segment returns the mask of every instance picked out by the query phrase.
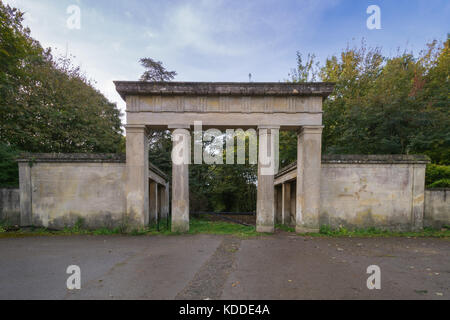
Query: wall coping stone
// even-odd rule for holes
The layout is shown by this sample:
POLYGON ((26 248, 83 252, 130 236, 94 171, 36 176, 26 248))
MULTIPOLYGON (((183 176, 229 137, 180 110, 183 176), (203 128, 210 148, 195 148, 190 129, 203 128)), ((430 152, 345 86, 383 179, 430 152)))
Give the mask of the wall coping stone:
MULTIPOLYGON (((425 155, 322 155, 322 164, 423 164, 425 165, 431 163, 431 161, 429 157, 425 155)), ((296 161, 281 169, 276 176, 277 178, 297 168, 297 163, 296 161)))
POLYGON ((326 98, 334 91, 335 83, 316 82, 312 83, 294 83, 272 82, 259 82, 255 83, 251 82, 188 82, 155 82, 133 81, 114 81, 116 89, 125 101, 127 96, 137 95, 158 96, 175 96, 179 95, 198 96, 320 96, 326 98))
POLYGON ((110 163, 126 163, 126 154, 90 154, 80 153, 76 154, 60 153, 44 153, 38 154, 30 153, 26 153, 19 156, 16 162, 37 162, 60 163, 67 162, 71 163, 76 162, 83 162, 87 163, 91 162, 110 163))

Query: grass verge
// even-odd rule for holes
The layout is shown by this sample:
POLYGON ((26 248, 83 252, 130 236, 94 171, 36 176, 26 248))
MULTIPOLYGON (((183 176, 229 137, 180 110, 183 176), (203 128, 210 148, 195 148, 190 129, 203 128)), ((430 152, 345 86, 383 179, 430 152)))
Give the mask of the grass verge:
MULTIPOLYGON (((89 235, 93 236, 108 235, 149 236, 163 235, 167 236, 180 235, 180 233, 174 233, 170 231, 170 227, 164 219, 160 224, 159 231, 156 225, 140 230, 136 230, 129 232, 124 232, 125 228, 88 230, 83 228, 82 225, 77 223, 75 227, 57 231, 40 228, 15 229, 0 223, 0 238, 13 238, 37 236, 56 236, 89 235)), ((382 230, 374 228, 353 230, 348 230, 344 228, 334 229, 327 226, 322 226, 319 233, 310 233, 303 236, 318 237, 420 237, 443 238, 450 238, 450 227, 447 226, 439 230, 428 228, 418 232, 399 232, 382 230)), ((198 234, 231 235, 243 238, 257 237, 265 235, 256 232, 255 227, 236 224, 225 221, 212 221, 206 217, 191 218, 189 234, 193 235, 198 234)), ((295 229, 291 227, 281 225, 277 225, 275 229, 290 233, 295 234, 295 229)))
MULTIPOLYGON (((374 228, 361 229, 349 230, 345 228, 332 229, 328 226, 322 226, 319 233, 310 233, 306 234, 307 236, 318 237, 361 237, 365 238, 376 237, 421 237, 444 238, 450 238, 450 227, 446 226, 441 229, 425 228, 421 231, 413 232, 391 231, 374 228)), ((290 227, 282 225, 278 225, 277 229, 287 232, 291 233, 295 233, 295 228, 290 227)))
MULTIPOLYGON (((29 228, 23 229, 13 228, 0 224, 0 238, 13 238, 39 236, 56 236, 87 235, 95 236, 104 235, 116 235, 139 236, 145 236, 166 235, 164 236, 180 235, 180 233, 175 233, 171 232, 166 220, 162 220, 158 229, 157 225, 153 225, 143 229, 126 232, 124 227, 113 229, 106 229, 88 230, 83 228, 81 224, 78 224, 72 228, 65 228, 62 230, 51 230, 43 228, 29 228)), ((261 236, 261 234, 257 233, 254 227, 241 225, 223 221, 211 221, 206 218, 191 218, 190 223, 190 231, 187 233, 192 235, 199 234, 231 235, 243 238, 261 236)))

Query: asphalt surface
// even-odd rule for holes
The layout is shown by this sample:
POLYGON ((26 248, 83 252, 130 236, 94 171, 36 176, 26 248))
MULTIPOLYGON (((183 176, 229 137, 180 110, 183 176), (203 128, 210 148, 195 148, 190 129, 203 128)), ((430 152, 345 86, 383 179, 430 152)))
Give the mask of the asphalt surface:
POLYGON ((281 233, 272 236, 244 239, 228 236, 215 236, 211 235, 143 237, 101 236, 43 237, 8 239, 0 239, 0 299, 185 299, 206 300, 231 299, 235 300, 290 299, 450 299, 450 239, 378 238, 310 238, 281 233), (66 268, 74 264, 81 268, 81 290, 68 291, 66 268), (367 268, 371 265, 378 265, 381 270, 381 290, 368 290, 367 285, 367 268))

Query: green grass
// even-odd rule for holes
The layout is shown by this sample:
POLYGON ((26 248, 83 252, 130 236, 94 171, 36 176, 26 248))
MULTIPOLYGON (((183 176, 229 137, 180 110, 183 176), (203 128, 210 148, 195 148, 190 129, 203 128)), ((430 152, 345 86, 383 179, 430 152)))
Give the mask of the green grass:
MULTIPOLYGON (((224 221, 212 221, 205 217, 199 218, 190 218, 190 229, 188 234, 192 235, 199 234, 232 235, 245 238, 248 237, 260 236, 262 235, 256 232, 255 227, 236 224, 224 221)), ((160 229, 158 232, 156 225, 150 227, 149 229, 141 231, 139 234, 150 235, 178 235, 181 233, 174 233, 167 229, 167 222, 163 220, 160 225, 160 229)))
POLYGON ((247 226, 223 221, 211 221, 204 218, 202 219, 198 218, 196 219, 192 219, 190 225, 190 229, 189 234, 206 234, 229 235, 233 235, 241 237, 249 237, 260 236, 262 235, 256 232, 255 227, 251 226, 247 226))
POLYGON ((333 229, 328 226, 322 226, 319 233, 312 233, 307 235, 317 237, 422 237, 445 238, 450 237, 450 230, 447 226, 439 230, 430 228, 424 228, 424 230, 416 232, 391 231, 374 228, 361 229, 349 230, 345 228, 333 229))
MULTIPOLYGON (((175 236, 181 234, 171 232, 166 220, 161 221, 159 231, 156 225, 149 226, 148 228, 126 232, 124 227, 120 227, 112 230, 106 228, 94 230, 87 230, 83 228, 83 221, 79 220, 73 228, 66 228, 60 231, 54 231, 43 228, 33 228, 24 230, 10 231, 8 227, 4 224, 0 224, 0 238, 9 238, 39 236, 60 236, 83 235, 99 236, 103 235, 152 236, 160 235, 167 236, 175 236)), ((387 231, 374 228, 354 230, 348 230, 344 228, 334 229, 327 226, 322 226, 320 232, 306 234, 307 236, 316 237, 422 237, 445 238, 450 238, 450 227, 445 227, 439 230, 427 228, 419 232, 403 232, 387 231)), ((193 235, 198 234, 231 235, 244 238, 263 236, 268 234, 261 234, 256 232, 255 227, 236 224, 225 221, 212 221, 207 217, 202 217, 198 218, 191 218, 190 223, 190 230, 188 234, 193 235)), ((295 228, 281 225, 276 225, 278 230, 295 234, 295 228)))
MULTIPOLYGON (((156 225, 152 225, 147 228, 125 232, 125 228, 108 229, 106 228, 94 230, 87 230, 82 227, 82 222, 77 222, 75 226, 71 228, 65 228, 59 231, 55 231, 42 228, 31 228, 24 230, 12 231, 8 231, 8 227, 4 225, 0 225, 0 238, 28 237, 33 236, 59 236, 82 235, 90 235, 94 236, 105 235, 117 235, 140 236, 153 236, 158 235, 171 236, 180 235, 180 233, 172 233, 167 227, 167 220, 162 220, 160 224, 159 231, 156 225)), ((221 221, 211 221, 206 218, 191 218, 190 223, 190 230, 188 234, 194 235, 201 234, 232 235, 245 238, 249 237, 262 236, 256 232, 255 227, 242 225, 221 221)))
MULTIPOLYGON (((442 238, 446 238, 450 237, 450 227, 446 226, 439 230, 430 228, 426 228, 422 231, 416 232, 409 232, 391 231, 374 228, 360 229, 350 230, 343 228, 334 229, 328 226, 321 226, 319 233, 311 233, 305 234, 306 236, 317 237, 360 237, 364 238, 375 237, 425 237, 442 238)), ((285 232, 296 233, 295 228, 283 225, 277 225, 276 228, 285 232)))
POLYGON ((285 232, 294 233, 296 232, 294 227, 290 227, 286 225, 283 225, 279 224, 281 225, 277 225, 274 227, 278 230, 284 231, 285 232))

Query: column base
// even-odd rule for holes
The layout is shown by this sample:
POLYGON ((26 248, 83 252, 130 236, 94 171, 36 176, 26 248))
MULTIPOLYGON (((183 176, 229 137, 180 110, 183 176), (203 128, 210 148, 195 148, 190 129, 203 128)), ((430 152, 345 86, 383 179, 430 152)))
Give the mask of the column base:
POLYGON ((189 222, 184 222, 186 221, 180 222, 181 221, 176 222, 172 221, 171 231, 174 233, 188 233, 190 229, 189 224, 189 222))
POLYGON ((260 233, 273 233, 275 232, 275 228, 270 226, 257 226, 256 229, 257 232, 260 233))
POLYGON ((296 232, 296 233, 301 234, 315 233, 319 233, 320 231, 320 229, 312 228, 301 227, 298 226, 295 228, 296 232))

